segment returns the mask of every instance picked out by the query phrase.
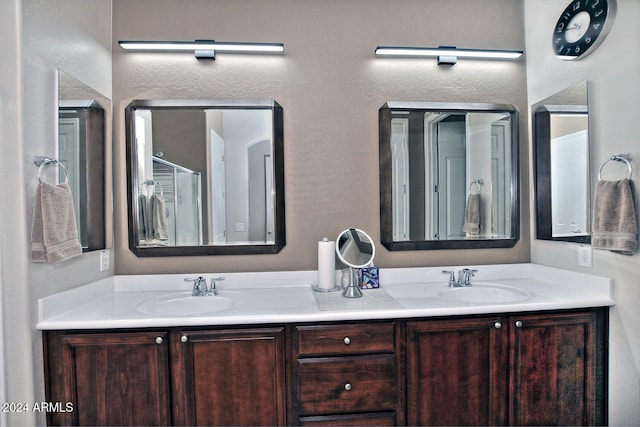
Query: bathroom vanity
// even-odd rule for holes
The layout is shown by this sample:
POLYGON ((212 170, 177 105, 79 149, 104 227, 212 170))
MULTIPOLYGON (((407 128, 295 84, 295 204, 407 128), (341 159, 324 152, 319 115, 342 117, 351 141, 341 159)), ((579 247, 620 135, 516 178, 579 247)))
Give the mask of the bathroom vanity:
POLYGON ((228 274, 217 296, 231 299, 232 305, 210 313, 175 315, 150 315, 139 310, 148 300, 185 290, 184 275, 140 276, 117 276, 41 300, 39 329, 43 330, 47 401, 73 402, 73 412, 49 413, 48 424, 85 425, 447 425, 606 424, 607 378, 608 307, 612 305, 611 280, 529 264, 478 267, 475 302, 452 296, 440 268, 381 269, 382 290, 368 290, 356 301, 339 296, 333 309, 323 309, 310 287, 316 272, 228 274), (512 301, 480 300, 495 289, 515 289, 512 301), (385 293, 390 305, 368 305, 377 291, 385 293))

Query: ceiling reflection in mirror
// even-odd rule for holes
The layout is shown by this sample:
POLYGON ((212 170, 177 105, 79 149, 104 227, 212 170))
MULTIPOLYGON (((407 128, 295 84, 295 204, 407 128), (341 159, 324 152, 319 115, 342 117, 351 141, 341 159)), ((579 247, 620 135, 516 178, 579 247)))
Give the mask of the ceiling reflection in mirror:
POLYGON ((444 249, 498 247, 512 247, 518 239, 517 173, 517 113, 511 105, 404 102, 389 102, 380 109, 381 238, 384 245, 391 250, 444 249))
POLYGON ((78 235, 84 251, 104 249, 106 245, 105 214, 105 147, 107 124, 110 120, 111 100, 94 89, 62 70, 58 70, 58 159, 66 168, 78 225, 78 235))
POLYGON ((241 101, 217 100, 141 100, 130 103, 126 111, 130 182, 130 249, 139 256, 276 253, 285 245, 284 222, 284 193, 282 108, 273 100, 241 101))
POLYGON ((582 81, 539 102, 532 107, 533 115, 534 147, 536 171, 536 210, 537 228, 536 235, 538 239, 568 241, 584 243, 590 242, 590 190, 589 119, 587 81, 582 81))

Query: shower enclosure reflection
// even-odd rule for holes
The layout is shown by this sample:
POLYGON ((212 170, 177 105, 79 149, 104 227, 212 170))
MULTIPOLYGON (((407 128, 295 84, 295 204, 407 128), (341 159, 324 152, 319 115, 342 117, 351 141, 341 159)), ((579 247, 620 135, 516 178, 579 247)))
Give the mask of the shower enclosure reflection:
POLYGON ((151 179, 142 179, 139 200, 139 210, 141 226, 139 230, 140 245, 202 245, 201 174, 167 161, 153 155, 151 179))
POLYGON ((132 224, 133 252, 143 256, 225 253, 276 253, 284 244, 283 200, 278 195, 278 183, 283 183, 282 167, 277 167, 273 160, 280 151, 282 142, 281 107, 273 101, 257 101, 247 102, 233 101, 191 100, 187 101, 134 101, 126 110, 129 129, 131 188, 132 224))
POLYGON ((381 197, 383 205, 381 212, 383 243, 392 249, 407 249, 467 247, 485 247, 486 242, 493 246, 512 245, 516 236, 515 197, 515 166, 514 159, 515 111, 512 107, 481 104, 389 103, 381 109, 381 197), (473 241, 484 243, 464 243, 473 241))

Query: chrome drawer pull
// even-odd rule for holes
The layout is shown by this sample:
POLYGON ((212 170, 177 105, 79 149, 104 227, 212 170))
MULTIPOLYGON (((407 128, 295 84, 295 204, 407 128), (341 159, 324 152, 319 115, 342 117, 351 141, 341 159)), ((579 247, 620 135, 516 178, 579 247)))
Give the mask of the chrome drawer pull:
POLYGON ((496 329, 500 329, 502 327, 501 323, 496 321, 494 324, 494 326, 496 329))
POLYGON ((352 388, 352 387, 351 383, 347 382, 344 386, 344 388, 346 391, 350 391, 352 388))
POLYGON ((155 341, 158 344, 162 344, 163 342, 163 338, 161 337, 157 337, 155 341))
POLYGON ((523 327, 523 322, 521 321, 516 321, 515 324, 516 327, 519 328, 523 327))
POLYGON ((184 343, 188 342, 188 336, 186 335, 182 335, 180 339, 181 342, 184 343))
POLYGON ((351 342, 350 338, 347 336, 348 337, 344 337, 343 341, 345 345, 349 345, 351 342))

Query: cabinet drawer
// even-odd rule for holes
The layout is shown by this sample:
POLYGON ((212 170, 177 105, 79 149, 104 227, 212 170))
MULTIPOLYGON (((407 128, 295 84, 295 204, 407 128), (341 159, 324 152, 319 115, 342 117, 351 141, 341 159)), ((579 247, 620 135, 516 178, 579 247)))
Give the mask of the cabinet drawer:
POLYGON ((394 410, 396 402, 397 392, 395 376, 396 365, 394 355, 376 355, 372 356, 348 357, 314 358, 298 360, 298 400, 302 414, 318 414, 394 410))
POLYGON ((396 421, 396 417, 394 412, 383 412, 381 413, 368 413, 341 415, 309 416, 299 418, 300 425, 305 426, 390 426, 398 425, 396 421))
POLYGON ((388 323, 379 323, 344 325, 299 326, 296 328, 298 336, 297 352, 299 356, 324 355, 347 354, 362 354, 394 352, 395 324, 390 322, 388 323))

